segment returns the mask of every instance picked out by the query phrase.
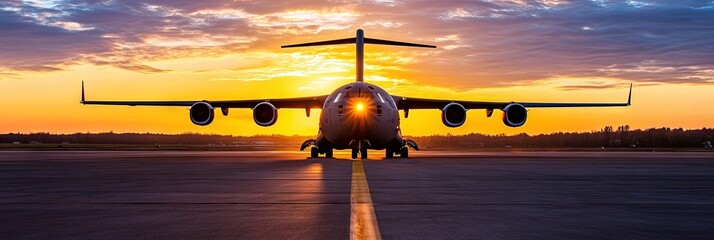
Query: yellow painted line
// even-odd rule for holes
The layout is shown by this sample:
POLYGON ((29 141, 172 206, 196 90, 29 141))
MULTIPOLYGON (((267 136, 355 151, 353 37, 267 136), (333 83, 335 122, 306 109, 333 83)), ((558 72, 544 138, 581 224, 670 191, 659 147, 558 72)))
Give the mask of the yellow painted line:
POLYGON ((363 166, 362 160, 353 160, 352 165, 351 192, 351 205, 350 228, 350 240, 356 240, 367 239, 371 240, 375 239, 380 240, 381 238, 375 212, 373 206, 369 188, 363 166))

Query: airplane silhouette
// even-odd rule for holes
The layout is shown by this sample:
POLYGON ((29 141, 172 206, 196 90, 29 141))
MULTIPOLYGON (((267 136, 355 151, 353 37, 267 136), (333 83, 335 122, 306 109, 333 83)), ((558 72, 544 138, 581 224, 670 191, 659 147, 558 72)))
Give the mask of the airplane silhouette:
POLYGON ((363 81, 364 44, 372 44, 428 48, 436 48, 436 46, 371 38, 365 38, 363 29, 358 29, 355 37, 317 42, 304 43, 282 46, 286 48, 344 44, 356 44, 356 81, 339 87, 328 95, 293 98, 230 100, 211 101, 207 100, 181 101, 86 101, 83 82, 81 104, 92 105, 164 106, 190 106, 189 119, 196 125, 204 126, 213 122, 215 108, 220 108, 223 115, 227 117, 229 108, 249 108, 253 110, 253 118, 256 124, 266 127, 274 124, 278 117, 278 109, 285 108, 305 109, 306 115, 310 117, 310 109, 321 109, 318 134, 316 138, 305 141, 301 146, 301 151, 311 146, 311 158, 323 154, 327 157, 333 157, 333 150, 352 149, 351 158, 367 158, 367 149, 385 150, 387 159, 397 155, 404 158, 408 157, 409 147, 418 150, 418 146, 414 141, 401 137, 399 110, 403 110, 406 119, 411 109, 437 109, 442 111, 441 117, 443 124, 449 127, 459 127, 465 123, 467 109, 485 109, 487 117, 491 117, 495 109, 503 110, 503 124, 512 127, 522 126, 527 121, 527 108, 580 107, 608 107, 631 106, 632 85, 630 85, 627 103, 563 103, 467 101, 463 100, 415 98, 391 95, 378 86, 363 81))

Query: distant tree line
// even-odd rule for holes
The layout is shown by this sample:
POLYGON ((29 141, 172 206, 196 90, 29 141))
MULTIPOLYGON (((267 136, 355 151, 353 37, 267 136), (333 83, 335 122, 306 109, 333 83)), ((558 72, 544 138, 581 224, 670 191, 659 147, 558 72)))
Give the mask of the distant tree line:
POLYGON ((630 130, 629 126, 625 125, 615 128, 607 126, 598 131, 586 132, 562 132, 534 135, 533 136, 523 133, 515 135, 488 135, 473 133, 465 135, 438 135, 422 137, 412 137, 418 144, 426 146, 449 146, 455 148, 472 148, 476 147, 491 148, 507 147, 522 148, 581 148, 604 147, 633 147, 656 148, 694 148, 711 147, 714 136, 714 128, 708 128, 685 130, 681 128, 657 128, 630 130))
MULTIPOLYGON (((714 137, 714 128, 706 128, 685 130, 681 128, 658 128, 630 130, 629 126, 625 125, 615 128, 607 126, 597 131, 585 132, 560 132, 547 134, 531 135, 523 133, 515 135, 489 135, 474 133, 463 135, 440 135, 407 137, 416 141, 420 146, 428 148, 501 148, 505 147, 522 148, 584 148, 617 147, 670 148, 696 148, 711 147, 714 137)), ((315 136, 259 135, 253 136, 240 136, 190 133, 176 134, 134 133, 85 133, 63 134, 41 133, 14 133, 0 134, 0 143, 51 143, 104 144, 170 144, 203 145, 207 144, 220 145, 294 145, 298 148, 304 140, 315 136)))
POLYGON ((104 133, 85 133, 63 134, 41 133, 16 133, 0 134, 0 143, 65 143, 88 144, 174 144, 197 145, 207 144, 226 145, 276 144, 277 143, 291 143, 299 141, 298 145, 304 141, 304 137, 295 136, 273 135, 239 136, 211 134, 186 133, 180 134, 137 133, 119 133, 108 132, 104 133))

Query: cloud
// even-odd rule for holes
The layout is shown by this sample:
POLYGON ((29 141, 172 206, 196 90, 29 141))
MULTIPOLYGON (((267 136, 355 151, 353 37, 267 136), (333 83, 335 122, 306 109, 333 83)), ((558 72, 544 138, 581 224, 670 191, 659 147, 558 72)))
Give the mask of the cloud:
MULTIPOLYGON (((574 79, 601 77, 643 82, 709 84, 714 82, 714 6, 710 1, 668 1, 646 0, 633 1, 497 0, 469 1, 403 1, 377 0, 357 2, 347 1, 195 1, 185 0, 169 1, 147 0, 100 1, 78 0, 28 1, 11 0, 0 3, 0 68, 10 71, 57 71, 74 64, 109 65, 132 71, 152 73, 174 70, 152 66, 151 62, 167 59, 175 59, 275 52, 280 44, 334 38, 349 37, 357 27, 365 28, 367 36, 439 45, 437 50, 369 47, 371 59, 367 59, 367 64, 380 69, 379 77, 398 72, 411 82, 455 89, 468 89, 486 86, 521 85, 555 77, 570 77, 574 79)), ((303 63, 327 62, 336 69, 350 71, 343 57, 329 63, 332 54, 318 55, 313 62, 302 58, 272 59, 246 76, 262 79, 291 75, 309 74, 308 70, 321 73, 330 72, 303 63), (304 70, 280 68, 287 63, 303 66, 304 70)), ((300 49, 299 54, 316 54, 314 49, 300 49)))
POLYGON ((468 4, 456 4, 445 9, 439 16, 441 21, 439 29, 447 29, 460 36, 464 45, 469 49, 438 55, 435 68, 444 70, 428 76, 436 81, 447 72, 458 72, 447 76, 458 79, 465 79, 455 84, 465 86, 490 85, 496 82, 511 84, 523 84, 529 81, 557 76, 589 77, 604 76, 640 81, 711 83, 711 72, 701 70, 714 68, 714 61, 710 57, 714 52, 714 22, 707 20, 714 18, 714 11, 702 9, 703 4, 662 1, 649 1, 644 4, 578 1, 570 2, 562 1, 549 4, 544 1, 487 1, 468 4), (667 71, 654 71, 654 67, 659 69, 667 71))
POLYGON ((4 72, 0 71, 0 79, 12 79, 18 76, 20 75, 15 73, 4 72))
POLYGON ((35 12, 22 9, 14 1, 0 3, 0 31, 4 35, 0 39, 0 68, 24 71, 50 71, 59 69, 59 67, 72 61, 72 58, 80 54, 105 51, 109 49, 109 45, 105 44, 97 32, 87 29, 76 29, 83 28, 81 24, 74 24, 70 21, 61 21, 56 19, 57 13, 52 10, 39 9, 35 12))

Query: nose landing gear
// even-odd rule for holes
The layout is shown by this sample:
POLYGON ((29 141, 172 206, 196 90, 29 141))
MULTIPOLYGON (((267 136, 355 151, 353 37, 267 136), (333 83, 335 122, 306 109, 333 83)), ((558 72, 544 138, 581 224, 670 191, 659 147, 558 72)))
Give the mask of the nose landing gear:
POLYGON ((356 159, 358 154, 359 154, 361 159, 366 159, 368 155, 367 153, 367 149, 365 148, 360 149, 354 148, 352 150, 352 156, 351 154, 352 159, 356 159))
POLYGON ((354 139, 348 144, 352 146, 352 153, 351 155, 352 159, 356 159, 358 154, 358 152, 361 158, 362 159, 366 159, 368 155, 367 151, 367 147, 372 145, 371 144, 368 140, 354 140, 354 139))

